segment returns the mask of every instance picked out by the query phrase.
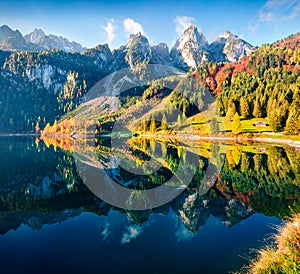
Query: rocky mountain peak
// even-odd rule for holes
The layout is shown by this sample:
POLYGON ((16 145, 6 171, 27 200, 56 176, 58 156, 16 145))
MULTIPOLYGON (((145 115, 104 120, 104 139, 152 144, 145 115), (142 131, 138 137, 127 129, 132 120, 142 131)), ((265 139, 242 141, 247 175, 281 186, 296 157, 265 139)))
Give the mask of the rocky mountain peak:
POLYGON ((196 48, 204 48, 208 43, 203 33, 199 32, 198 28, 194 25, 190 25, 184 32, 182 36, 179 38, 178 42, 178 49, 181 49, 188 43, 196 48))
POLYGON ((222 38, 227 39, 231 36, 234 36, 230 31, 226 30, 225 32, 221 33, 218 37, 218 38, 222 38))
POLYGON ((208 43, 204 35, 198 29, 195 25, 190 25, 184 32, 183 34, 176 42, 170 53, 172 61, 178 67, 182 69, 186 69, 189 67, 196 68, 202 61, 207 60, 207 54, 206 50, 208 43))
POLYGON ((131 67, 138 65, 137 64, 146 60, 149 61, 151 54, 151 48, 148 40, 145 36, 141 34, 141 32, 136 33, 138 34, 131 34, 126 44, 126 49, 125 60, 130 66, 131 67))
POLYGON ((3 24, 0 28, 1 31, 13 31, 9 26, 4 24, 4 26, 3 24))
POLYGON ((147 37, 146 37, 139 32, 136 34, 131 34, 126 44, 126 48, 129 48, 137 46, 143 46, 150 47, 149 41, 148 41, 147 37))
POLYGON ((14 50, 12 49, 20 50, 24 50, 26 47, 26 43, 22 35, 19 31, 20 30, 13 30, 9 27, 6 25, 4 25, 0 27, 0 49, 5 50, 14 50))
POLYGON ((68 52, 80 52, 84 51, 84 54, 95 58, 94 62, 106 71, 115 71, 129 66, 132 67, 140 63, 145 61, 152 64, 172 65, 183 70, 187 70, 190 68, 195 68, 203 62, 208 60, 220 62, 230 61, 229 62, 237 61, 243 57, 249 55, 255 48, 228 30, 219 35, 213 43, 209 44, 204 34, 200 32, 197 26, 191 24, 181 35, 170 52, 166 43, 161 43, 152 47, 147 38, 140 32, 130 35, 126 44, 112 51, 107 44, 97 46, 88 50, 82 47, 79 43, 71 42, 65 38, 51 34, 47 35, 42 29, 36 28, 30 33, 24 36, 17 30, 13 30, 7 25, 0 26, 0 49, 5 50, 38 50, 59 49, 68 52))
POLYGON ((20 32, 17 29, 16 31, 12 30, 9 26, 5 25, 4 25, 0 27, 0 41, 5 39, 9 37, 18 36, 22 36, 20 32))
POLYGON ((25 40, 31 43, 37 44, 43 42, 46 36, 43 30, 41 29, 39 29, 35 28, 33 32, 27 35, 24 36, 25 40))
POLYGON ((251 45, 234 34, 229 31, 225 31, 217 37, 217 38, 214 42, 210 44, 208 49, 210 54, 209 57, 210 60, 214 61, 216 60, 224 62, 233 62, 238 61, 242 58, 250 54, 256 48, 251 45))
POLYGON ((160 56, 163 62, 164 60, 165 62, 166 63, 170 62, 170 57, 169 48, 167 44, 163 43, 159 43, 159 44, 152 47, 153 52, 155 52, 157 56, 160 56))

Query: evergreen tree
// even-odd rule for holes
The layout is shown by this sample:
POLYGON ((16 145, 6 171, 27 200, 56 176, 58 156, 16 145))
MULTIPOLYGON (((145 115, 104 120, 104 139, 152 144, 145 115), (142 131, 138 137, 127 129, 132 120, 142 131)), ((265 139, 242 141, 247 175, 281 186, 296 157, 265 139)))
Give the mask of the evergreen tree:
POLYGON ((271 117, 269 117, 270 125, 272 127, 273 131, 277 132, 282 130, 284 126, 283 127, 283 122, 284 122, 281 115, 279 110, 278 109, 274 109, 272 113, 271 111, 271 117))
POLYGON ((164 130, 164 131, 168 129, 168 127, 167 120, 165 115, 164 113, 162 118, 161 125, 161 129, 164 130))
POLYGON ((300 134, 300 105, 299 103, 295 103, 295 104, 291 106, 291 111, 290 109, 289 115, 287 120, 285 129, 285 133, 291 135, 296 135, 300 134))
POLYGON ((260 104, 258 98, 257 98, 254 103, 253 114, 253 116, 257 118, 261 118, 263 115, 262 109, 260 104))
POLYGON ((177 125, 180 126, 182 125, 182 121, 180 113, 179 113, 177 117, 177 125))
POLYGON ((250 116, 250 110, 249 105, 245 98, 243 97, 242 96, 240 103, 240 113, 242 117, 246 118, 250 116))
POLYGON ((150 133, 153 134, 156 132, 156 122, 154 116, 152 116, 150 124, 150 133))
POLYGON ((233 116, 232 129, 232 133, 237 134, 238 134, 244 131, 243 130, 241 123, 240 118, 238 114, 239 113, 235 113, 234 118, 233 116))

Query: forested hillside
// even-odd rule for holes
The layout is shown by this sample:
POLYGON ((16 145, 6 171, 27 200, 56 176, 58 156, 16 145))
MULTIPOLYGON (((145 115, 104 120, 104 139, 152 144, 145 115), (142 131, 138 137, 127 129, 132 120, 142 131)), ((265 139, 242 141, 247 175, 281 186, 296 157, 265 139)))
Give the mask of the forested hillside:
POLYGON ((284 131, 289 134, 300 134, 300 46, 300 33, 294 35, 270 45, 263 45, 250 55, 239 62, 231 63, 209 63, 199 66, 195 75, 216 95, 218 106, 222 115, 227 116, 231 120, 236 111, 242 117, 246 118, 257 117, 268 117, 270 124, 274 131, 284 131))
POLYGON ((0 51, 0 121, 0 132, 26 132, 39 130, 45 126, 47 122, 52 122, 59 117, 75 108, 80 102, 80 98, 86 93, 89 88, 108 73, 94 63, 94 58, 89 56, 78 53, 68 53, 57 50, 51 50, 45 51, 30 52, 26 51, 14 52, 0 51))

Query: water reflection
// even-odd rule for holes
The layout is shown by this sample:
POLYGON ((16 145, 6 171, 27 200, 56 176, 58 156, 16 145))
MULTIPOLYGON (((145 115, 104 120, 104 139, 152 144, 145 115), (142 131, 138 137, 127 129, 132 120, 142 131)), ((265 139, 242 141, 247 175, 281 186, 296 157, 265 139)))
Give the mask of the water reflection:
MULTIPOLYGON (((207 193, 200 195, 203 180, 211 153, 218 154, 220 161, 224 155, 217 152, 217 146, 207 143, 191 142, 187 145, 174 140, 159 140, 153 144, 153 140, 138 138, 130 139, 131 154, 126 153, 121 150, 117 153, 112 150, 109 139, 101 139, 93 140, 93 146, 85 146, 85 161, 92 165, 100 165, 105 174, 124 186, 134 189, 140 189, 155 188, 173 175, 177 168, 180 158, 185 165, 185 169, 196 168, 186 160, 189 154, 197 155, 199 160, 191 183, 184 188, 180 195, 168 203, 152 210, 138 211, 133 211, 121 209, 108 204, 96 197, 82 181, 76 168, 73 154, 74 148, 68 139, 44 139, 43 142, 24 138, 2 138, 0 142, 3 149, 0 160, 1 177, 0 186, 0 233, 4 234, 12 229, 16 230, 21 224, 25 224, 34 229, 39 229, 45 224, 54 224, 79 215, 83 212, 92 212, 98 215, 106 215, 112 210, 125 214, 132 224, 123 240, 124 243, 142 233, 138 227, 149 220, 152 212, 164 215, 171 211, 182 223, 179 229, 187 239, 205 225, 210 216, 213 216, 226 226, 230 227, 240 222, 255 213, 285 218, 293 212, 298 212, 300 203, 300 152, 295 148, 254 144, 250 145, 227 144, 225 159, 220 175, 213 181, 207 193), (119 165, 120 161, 134 163, 138 167, 142 167, 147 175, 134 175, 119 165), (146 163, 150 155, 160 167, 153 173, 149 172, 146 163), (116 155, 122 155, 121 160, 116 161, 116 155)), ((104 240, 108 238, 109 226, 102 231, 104 240)))

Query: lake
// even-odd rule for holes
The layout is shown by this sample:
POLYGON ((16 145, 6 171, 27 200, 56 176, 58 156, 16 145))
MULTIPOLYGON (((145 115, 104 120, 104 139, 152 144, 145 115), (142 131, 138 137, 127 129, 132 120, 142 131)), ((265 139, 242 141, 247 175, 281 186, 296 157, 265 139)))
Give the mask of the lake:
POLYGON ((174 139, 120 138, 113 142, 110 138, 84 140, 20 137, 1 137, 0 172, 0 257, 1 273, 206 273, 227 273, 238 270, 256 255, 254 250, 271 241, 270 234, 276 232, 275 228, 300 208, 300 149, 287 146, 250 143, 239 144, 234 142, 223 144, 191 140, 179 141, 174 139), (119 192, 118 188, 130 190, 128 195, 119 192))

